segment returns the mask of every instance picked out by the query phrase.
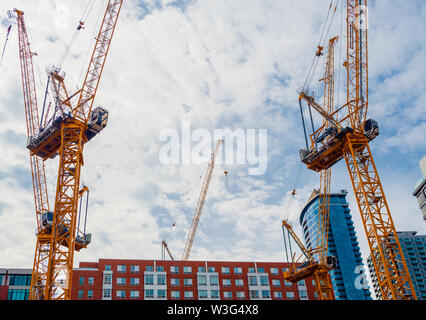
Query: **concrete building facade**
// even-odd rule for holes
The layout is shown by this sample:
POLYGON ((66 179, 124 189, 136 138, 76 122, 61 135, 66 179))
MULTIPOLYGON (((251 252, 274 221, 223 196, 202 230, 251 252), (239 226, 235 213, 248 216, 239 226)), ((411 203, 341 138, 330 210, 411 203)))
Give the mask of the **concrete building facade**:
POLYGON ((99 259, 98 262, 81 262, 79 268, 74 269, 73 277, 72 300, 215 300, 316 300, 316 295, 312 278, 294 285, 283 280, 283 271, 288 267, 288 263, 258 262, 190 261, 152 260, 133 260, 99 259))

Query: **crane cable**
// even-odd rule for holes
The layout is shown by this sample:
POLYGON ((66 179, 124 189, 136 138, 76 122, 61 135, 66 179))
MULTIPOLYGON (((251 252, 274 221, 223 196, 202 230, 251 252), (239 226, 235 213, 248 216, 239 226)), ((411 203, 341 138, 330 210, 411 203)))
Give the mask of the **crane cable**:
POLYGON ((57 65, 61 66, 63 61, 67 58, 75 41, 80 30, 84 28, 85 27, 83 27, 89 15, 92 10, 95 0, 90 0, 87 5, 84 11, 80 20, 79 21, 79 25, 75 31, 71 39, 67 45, 65 45, 65 49, 57 65))
POLYGON ((3 59, 5 52, 6 47, 9 37, 10 32, 12 27, 12 25, 9 25, 8 30, 7 28, 7 33, 6 38, 3 49, 0 61, 0 67, 1 67, 3 59))
POLYGON ((84 11, 80 20, 78 20, 84 24, 86 21, 92 9, 95 2, 95 0, 90 0, 87 5, 84 11))
POLYGON ((322 56, 322 52, 321 52, 324 47, 327 38, 337 9, 338 0, 337 0, 332 14, 330 19, 330 14, 332 10, 333 6, 333 0, 330 3, 329 9, 323 26, 320 38, 318 45, 318 50, 313 60, 311 65, 306 79, 302 88, 307 91, 309 88, 318 65, 320 56, 322 56))

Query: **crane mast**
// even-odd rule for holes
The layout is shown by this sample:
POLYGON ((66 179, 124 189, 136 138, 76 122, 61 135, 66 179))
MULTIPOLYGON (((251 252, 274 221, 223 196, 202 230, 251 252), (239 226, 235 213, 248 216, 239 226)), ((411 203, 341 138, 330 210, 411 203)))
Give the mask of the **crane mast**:
POLYGON ((182 260, 188 260, 197 229, 206 197, 212 175, 214 169, 215 163, 215 159, 218 152, 220 146, 223 142, 223 140, 218 140, 216 144, 215 148, 212 154, 203 183, 200 195, 197 202, 196 210, 193 217, 192 224, 187 237, 186 243, 182 257, 182 260))
POLYGON ((319 172, 327 170, 344 158, 357 202, 376 274, 383 299, 392 299, 397 300, 416 299, 415 293, 404 256, 391 215, 369 144, 373 140, 379 135, 379 128, 377 122, 371 119, 367 120, 368 100, 368 77, 367 0, 346 0, 346 24, 347 52, 344 64, 347 74, 347 95, 345 104, 332 110, 319 106, 315 99, 306 92, 301 92, 299 96, 299 102, 303 100, 323 117, 324 121, 329 126, 324 137, 314 131, 310 136, 311 140, 310 146, 300 151, 301 160, 306 164, 309 169, 319 172))
MULTIPOLYGON (((31 51, 27 28, 24 18, 24 12, 16 9, 12 11, 8 11, 9 19, 15 18, 18 26, 19 52, 21 74, 24 102, 26 120, 27 134, 28 139, 40 132, 40 122, 38 110, 36 87, 34 75, 33 56, 36 54, 31 51)), ((45 169, 45 164, 41 157, 30 152, 30 162, 32 178, 37 229, 37 235, 36 248, 37 254, 34 259, 34 265, 38 265, 37 269, 33 269, 32 276, 32 283, 45 283, 46 278, 42 275, 47 271, 48 259, 48 255, 50 248, 50 243, 45 241, 42 231, 42 219, 43 215, 49 212, 49 205, 45 169)), ((37 291, 36 295, 41 295, 41 291, 37 291)))

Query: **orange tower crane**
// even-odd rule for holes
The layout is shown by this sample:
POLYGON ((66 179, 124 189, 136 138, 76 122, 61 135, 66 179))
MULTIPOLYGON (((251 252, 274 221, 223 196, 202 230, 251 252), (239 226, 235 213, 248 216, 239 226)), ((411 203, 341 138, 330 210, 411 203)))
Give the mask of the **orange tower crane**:
POLYGON ((328 124, 328 128, 321 137, 314 129, 308 146, 300 151, 301 160, 308 168, 317 172, 321 172, 328 169, 341 160, 345 160, 361 216, 374 267, 383 299, 392 299, 396 300, 417 299, 397 234, 369 144, 374 139, 378 136, 379 130, 377 122, 371 119, 367 119, 368 103, 368 68, 367 23, 367 0, 346 0, 346 36, 347 42, 345 67, 347 76, 347 95, 345 104, 331 110, 321 107, 304 87, 299 96, 299 101, 305 101, 310 109, 313 108, 328 124))
POLYGON ((223 142, 223 140, 218 140, 216 144, 215 148, 212 154, 203 183, 200 195, 197 202, 196 210, 193 217, 192 224, 187 237, 186 243, 182 257, 182 260, 188 260, 197 229, 208 190, 215 165, 215 159, 218 152, 220 146, 223 142))
MULTIPOLYGON (((93 110, 93 105, 123 1, 119 0, 109 0, 96 41, 84 82, 80 90, 69 96, 64 83, 64 75, 59 74, 59 69, 53 67, 49 72, 49 77, 54 91, 56 110, 48 126, 40 131, 31 121, 38 122, 38 114, 35 93, 35 85, 27 32, 23 19, 23 12, 15 9, 17 17, 20 42, 21 72, 22 73, 29 140, 27 147, 31 153, 31 157, 41 162, 59 155, 59 165, 54 212, 49 212, 46 194, 45 201, 46 205, 41 206, 36 195, 36 209, 38 226, 36 248, 30 292, 30 300, 42 299, 69 300, 71 296, 72 270, 73 266, 74 252, 86 247, 90 242, 90 234, 82 234, 77 227, 78 201, 87 188, 80 189, 80 175, 83 164, 83 149, 85 144, 107 126, 108 113, 105 109, 98 107, 93 110), (78 97, 77 104, 72 101, 73 97, 78 97)), ((44 194, 45 188, 38 183, 44 176, 44 170, 33 171, 34 190, 44 194)))
MULTIPOLYGON (((16 9, 12 11, 8 11, 9 18, 17 21, 19 41, 19 54, 23 92, 26 122, 28 140, 32 137, 36 136, 40 131, 39 114, 37 100, 37 94, 34 73, 33 56, 37 54, 31 51, 26 24, 24 18, 24 13, 16 9)), ((42 217, 49 212, 49 205, 46 178, 45 169, 45 164, 42 158, 30 151, 30 163, 32 176, 35 210, 37 229, 37 234, 40 235, 43 228, 42 221, 42 217)), ((39 265, 38 267, 44 275, 47 271, 49 258, 50 242, 42 241, 37 239, 37 248, 39 265)), ((37 278, 37 281, 45 283, 46 279, 42 274, 39 278, 33 272, 32 279, 37 278)))

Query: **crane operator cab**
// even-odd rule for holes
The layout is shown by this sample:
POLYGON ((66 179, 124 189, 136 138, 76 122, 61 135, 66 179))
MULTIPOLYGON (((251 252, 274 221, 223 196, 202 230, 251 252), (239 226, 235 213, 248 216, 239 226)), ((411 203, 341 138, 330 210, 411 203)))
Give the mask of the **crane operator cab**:
MULTIPOLYGON (((92 237, 91 233, 88 233, 84 234, 78 231, 77 230, 77 235, 75 238, 75 249, 78 251, 83 248, 86 248, 91 242, 91 237, 92 237)), ((47 234, 51 233, 52 228, 53 224, 53 217, 54 213, 50 211, 43 213, 41 220, 42 228, 42 232, 47 234)), ((61 224, 58 229, 59 229, 59 235, 62 235, 68 232, 69 230, 67 227, 61 224)), ((66 245, 66 243, 63 244, 66 245)))
POLYGON ((366 120, 364 128, 364 134, 367 138, 370 141, 374 140, 379 134, 380 133, 379 129, 378 122, 372 119, 367 119, 369 120, 366 120))
POLYGON ((337 266, 337 258, 334 256, 327 256, 326 261, 327 266, 332 269, 335 269, 337 266))
POLYGON ((93 110, 92 111, 89 118, 88 128, 86 131, 86 136, 89 142, 95 135, 96 135, 106 127, 108 120, 108 111, 100 107, 98 107, 93 110))

